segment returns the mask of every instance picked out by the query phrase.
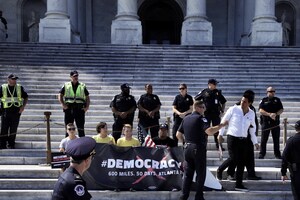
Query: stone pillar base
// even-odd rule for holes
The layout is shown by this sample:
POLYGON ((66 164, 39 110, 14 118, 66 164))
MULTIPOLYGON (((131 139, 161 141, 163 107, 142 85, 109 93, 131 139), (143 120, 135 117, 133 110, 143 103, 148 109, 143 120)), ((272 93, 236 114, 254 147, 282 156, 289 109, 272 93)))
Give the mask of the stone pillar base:
POLYGON ((279 23, 275 21, 265 20, 266 21, 261 20, 257 20, 252 23, 252 27, 251 40, 250 45, 253 46, 282 46, 282 28, 281 23, 279 23))
POLYGON ((71 34, 71 28, 70 21, 69 19, 49 18, 45 18, 40 20, 39 29, 39 40, 40 42, 59 43, 71 43, 72 39, 71 34))
POLYGON ((127 44, 138 45, 142 44, 142 29, 141 22, 137 20, 114 20, 112 21, 111 32, 111 43, 114 44, 127 44))
POLYGON ((212 26, 210 22, 202 20, 203 21, 192 21, 186 20, 185 22, 184 20, 182 27, 182 31, 181 44, 184 45, 212 45, 212 26))

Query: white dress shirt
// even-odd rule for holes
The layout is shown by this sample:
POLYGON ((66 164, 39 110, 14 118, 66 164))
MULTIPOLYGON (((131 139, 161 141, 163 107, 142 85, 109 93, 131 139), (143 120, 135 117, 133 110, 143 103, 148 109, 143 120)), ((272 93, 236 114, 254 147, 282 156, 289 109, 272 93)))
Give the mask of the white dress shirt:
MULTIPOLYGON (((250 127, 250 130, 249 130, 253 144, 257 144, 257 138, 255 134, 256 127, 255 120, 255 115, 254 111, 249 108, 249 111, 244 115, 241 105, 234 105, 227 110, 224 116, 221 121, 221 123, 228 121, 228 125, 227 134, 236 137, 242 137, 246 138, 248 134, 248 130, 250 127)), ((222 137, 225 131, 225 127, 223 127, 220 131, 219 133, 222 137)))

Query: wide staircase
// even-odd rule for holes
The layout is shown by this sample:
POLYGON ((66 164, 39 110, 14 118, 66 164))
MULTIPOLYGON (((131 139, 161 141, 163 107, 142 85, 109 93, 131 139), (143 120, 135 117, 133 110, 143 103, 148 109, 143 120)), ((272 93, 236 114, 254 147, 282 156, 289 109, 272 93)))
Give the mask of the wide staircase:
MULTIPOLYGON (((90 136, 95 135, 95 127, 98 122, 103 121, 108 122, 110 131, 113 120, 109 104, 113 97, 120 92, 120 85, 125 82, 131 84, 133 94, 137 100, 144 92, 144 84, 149 83, 153 84, 154 93, 158 95, 162 103, 161 112, 161 122, 172 116, 172 103, 174 98, 178 93, 178 84, 184 82, 188 85, 188 93, 194 96, 201 90, 207 87, 207 80, 214 77, 220 82, 218 86, 223 92, 228 101, 226 107, 233 105, 239 100, 244 90, 251 89, 256 93, 255 105, 257 109, 260 99, 266 95, 265 89, 271 84, 276 90, 276 95, 282 99, 284 110, 280 120, 287 118, 287 137, 294 135, 294 130, 292 126, 300 117, 299 111, 300 93, 300 76, 299 63, 300 48, 260 47, 202 47, 180 46, 132 46, 84 44, 79 45, 57 44, 0 43, 0 79, 5 83, 8 73, 16 73, 19 77, 18 82, 24 86, 29 95, 29 100, 26 109, 22 115, 17 136, 16 149, 10 149, 0 150, 0 199, 7 200, 12 199, 16 200, 51 199, 52 188, 61 171, 55 170, 46 165, 46 126, 44 112, 51 111, 51 146, 53 151, 57 151, 60 140, 64 137, 63 112, 57 99, 57 95, 63 83, 69 80, 69 71, 74 70, 79 70, 79 81, 86 83, 91 99, 91 106, 86 115, 86 135, 90 136)), ((273 144, 271 136, 267 146, 267 154, 264 160, 258 159, 258 151, 255 151, 256 173, 263 178, 258 181, 245 180, 245 186, 251 190, 245 193, 234 191, 234 182, 226 180, 226 171, 223 175, 225 180, 220 181, 225 191, 211 191, 205 193, 205 198, 209 200, 229 199, 282 200, 292 199, 292 195, 289 181, 284 185, 280 179, 281 175, 280 170, 281 160, 275 159, 273 152, 273 144)), ((131 192, 91 191, 93 199, 152 200, 173 200, 178 199, 180 193, 164 191, 158 192, 131 192)), ((207 165, 214 174, 221 162, 212 137, 209 137, 207 165)), ((229 156, 225 150, 224 157, 229 156)), ((281 151, 285 147, 281 143, 281 151)), ((283 130, 283 122, 280 129, 283 130)))

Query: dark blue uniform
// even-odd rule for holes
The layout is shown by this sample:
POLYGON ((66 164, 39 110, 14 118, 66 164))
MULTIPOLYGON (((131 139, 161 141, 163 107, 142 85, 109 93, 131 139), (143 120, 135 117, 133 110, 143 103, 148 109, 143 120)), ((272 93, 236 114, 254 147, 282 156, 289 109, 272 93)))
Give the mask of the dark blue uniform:
MULTIPOLYGON (((201 100, 205 103, 206 109, 205 113, 204 113, 206 118, 208 122, 208 124, 211 124, 211 122, 213 126, 220 124, 221 118, 220 119, 220 114, 224 112, 222 109, 222 105, 226 103, 227 100, 225 98, 222 94, 221 90, 216 89, 212 90, 211 90, 208 88, 206 88, 197 95, 195 96, 195 100, 201 100)), ((218 132, 214 134, 214 139, 217 147, 218 149, 218 141, 217 136, 218 138, 218 132)))
POLYGON ((52 200, 90 200, 92 197, 88 191, 87 190, 85 181, 83 180, 81 176, 77 171, 77 170, 71 167, 69 167, 59 178, 57 182, 54 187, 54 191, 53 193, 52 200))
MULTIPOLYGON (((180 94, 175 97, 175 98, 172 105, 180 112, 184 112, 190 109, 190 105, 191 107, 193 104, 193 99, 190 95, 186 94, 184 97, 180 94)), ((173 117, 174 123, 172 131, 173 138, 178 144, 178 140, 176 136, 176 133, 182 121, 182 118, 178 115, 175 113, 173 113, 173 117)))
POLYGON ((195 112, 185 117, 182 122, 178 130, 180 133, 184 134, 185 138, 186 146, 184 151, 186 164, 184 176, 182 193, 181 200, 186 200, 188 199, 194 174, 195 170, 197 174, 197 187, 196 192, 195 199, 200 200, 204 199, 203 195, 203 191, 206 174, 206 155, 207 135, 205 131, 209 126, 206 119, 203 116, 196 112, 195 112))
MULTIPOLYGON (((279 127, 280 121, 280 117, 281 116, 277 115, 275 120, 271 119, 269 116, 265 116, 261 115, 260 120, 262 132, 261 139, 261 149, 259 154, 260 158, 264 157, 266 153, 266 145, 271 131, 274 145, 274 155, 279 158, 281 157, 280 149, 279 145, 280 131, 280 125, 279 127)), ((266 97, 261 100, 261 101, 259 105, 259 109, 262 109, 270 113, 275 113, 284 108, 280 99, 276 97, 270 98, 266 97)))

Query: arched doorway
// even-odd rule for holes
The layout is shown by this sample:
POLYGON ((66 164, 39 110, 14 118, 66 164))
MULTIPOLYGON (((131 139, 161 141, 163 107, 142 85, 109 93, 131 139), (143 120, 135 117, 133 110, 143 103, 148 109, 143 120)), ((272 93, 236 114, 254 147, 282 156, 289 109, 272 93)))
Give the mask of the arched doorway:
POLYGON ((296 18, 295 9, 293 5, 291 3, 287 2, 280 2, 276 4, 275 13, 276 18, 277 16, 277 21, 281 23, 282 23, 283 31, 283 46, 293 46, 295 45, 296 31, 296 18))
POLYGON ((181 30, 183 19, 183 14, 181 9, 177 3, 173 0, 146 0, 140 7, 138 13, 142 24, 143 40, 143 44, 180 44, 181 30))

